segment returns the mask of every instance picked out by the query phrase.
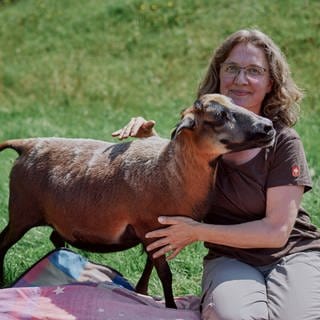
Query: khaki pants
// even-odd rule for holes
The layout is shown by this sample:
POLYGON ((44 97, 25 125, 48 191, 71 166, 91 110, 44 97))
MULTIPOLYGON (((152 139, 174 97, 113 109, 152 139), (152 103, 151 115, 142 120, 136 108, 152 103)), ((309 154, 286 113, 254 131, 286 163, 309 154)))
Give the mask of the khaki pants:
POLYGON ((223 257, 204 262, 202 309, 202 320, 306 320, 320 320, 320 251, 308 251, 290 255, 283 258, 277 264, 261 267, 253 267, 234 259, 223 257))

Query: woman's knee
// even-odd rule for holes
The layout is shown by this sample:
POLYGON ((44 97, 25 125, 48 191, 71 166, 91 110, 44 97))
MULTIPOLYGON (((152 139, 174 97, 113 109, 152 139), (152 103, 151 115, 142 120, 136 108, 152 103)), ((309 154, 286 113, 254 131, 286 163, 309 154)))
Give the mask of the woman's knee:
POLYGON ((240 296, 236 298, 234 297, 226 298, 224 303, 215 304, 214 299, 208 299, 202 305, 202 319, 205 320, 268 320, 268 315, 267 302, 264 300, 253 300, 252 298, 244 297, 240 296), (207 301, 211 300, 211 302, 207 301))
POLYGON ((269 315, 270 319, 288 319, 292 320, 315 319, 319 319, 320 311, 320 301, 319 297, 320 291, 320 253, 310 251, 290 255, 284 258, 269 274, 267 278, 268 298, 269 315))
POLYGON ((267 301, 266 294, 266 290, 263 277, 259 271, 250 266, 233 259, 222 258, 205 265, 205 269, 203 281, 202 315, 202 319, 209 320, 249 320, 257 319, 261 320, 268 319, 267 301))

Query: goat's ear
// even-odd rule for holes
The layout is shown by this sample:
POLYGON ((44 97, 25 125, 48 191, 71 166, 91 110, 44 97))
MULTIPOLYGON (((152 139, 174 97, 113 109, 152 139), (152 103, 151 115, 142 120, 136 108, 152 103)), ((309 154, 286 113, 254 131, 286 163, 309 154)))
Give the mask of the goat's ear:
POLYGON ((204 110, 204 106, 202 102, 198 99, 198 100, 195 101, 193 105, 193 106, 195 109, 195 110, 199 112, 199 111, 203 111, 204 110))
POLYGON ((176 138, 181 132, 182 130, 187 129, 191 130, 193 129, 195 125, 195 121, 193 118, 189 117, 184 117, 178 124, 174 130, 171 135, 171 140, 176 138))

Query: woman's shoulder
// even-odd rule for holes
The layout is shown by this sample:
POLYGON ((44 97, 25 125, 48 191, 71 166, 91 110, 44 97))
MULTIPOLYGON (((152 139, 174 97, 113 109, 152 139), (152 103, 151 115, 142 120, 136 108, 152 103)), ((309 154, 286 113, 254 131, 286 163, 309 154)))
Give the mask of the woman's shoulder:
POLYGON ((268 160, 269 174, 268 187, 272 187, 280 185, 304 185, 307 192, 311 187, 311 180, 303 144, 298 134, 295 129, 288 127, 275 128, 277 132, 274 145, 269 149, 268 160))
POLYGON ((295 129, 291 127, 285 126, 275 126, 276 134, 275 140, 273 145, 268 149, 270 157, 269 160, 273 162, 275 161, 286 162, 291 158, 294 159, 298 157, 301 158, 305 158, 304 147, 301 139, 299 135, 295 129))
POLYGON ((285 126, 281 126, 277 125, 279 126, 275 126, 276 134, 274 146, 275 148, 279 147, 284 144, 293 143, 300 145, 302 145, 301 139, 298 133, 294 128, 285 126))
POLYGON ((278 124, 274 125, 276 132, 276 137, 279 138, 283 139, 288 138, 286 139, 295 138, 300 139, 300 137, 296 130, 292 127, 277 125, 278 124))

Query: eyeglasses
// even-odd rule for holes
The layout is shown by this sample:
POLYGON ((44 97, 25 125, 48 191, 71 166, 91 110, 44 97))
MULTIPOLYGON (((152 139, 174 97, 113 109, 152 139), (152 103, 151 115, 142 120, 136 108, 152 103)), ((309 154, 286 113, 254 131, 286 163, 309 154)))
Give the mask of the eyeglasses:
POLYGON ((242 69, 243 70, 244 70, 246 77, 256 79, 261 77, 264 76, 267 71, 267 69, 263 67, 255 65, 251 65, 244 67, 242 67, 236 64, 232 63, 222 63, 221 66, 221 70, 224 75, 230 77, 235 77, 239 75, 242 69))

